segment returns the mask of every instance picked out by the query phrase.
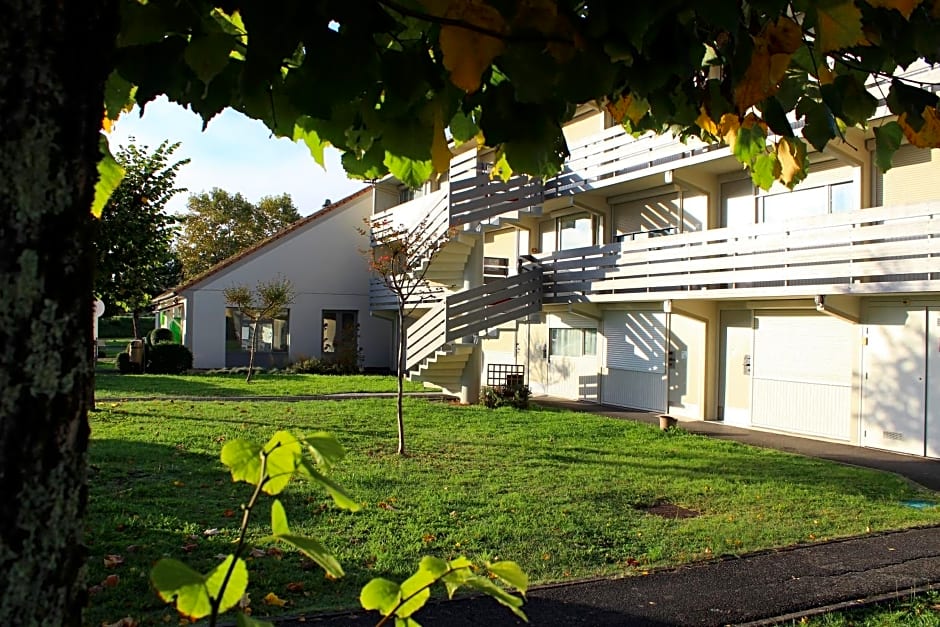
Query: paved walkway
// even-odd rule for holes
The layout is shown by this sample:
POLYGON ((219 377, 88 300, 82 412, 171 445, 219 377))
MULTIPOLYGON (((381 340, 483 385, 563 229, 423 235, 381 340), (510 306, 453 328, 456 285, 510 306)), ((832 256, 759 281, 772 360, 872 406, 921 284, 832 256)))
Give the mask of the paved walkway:
MULTIPOLYGON (((563 626, 716 627, 727 625, 771 625, 809 615, 902 596, 918 590, 940 589, 940 525, 931 527, 764 552, 737 558, 726 558, 655 572, 647 576, 595 580, 531 588, 524 607, 532 625, 563 626)), ((940 492, 940 461, 727 426, 716 422, 682 421, 680 427, 695 433, 898 473, 926 487, 940 492)), ((514 626, 524 624, 489 598, 467 598, 429 605, 415 617, 426 627, 514 626)), ((536 404, 658 424, 658 414, 542 397, 533 399, 536 404)), ((307 617, 303 623, 287 621, 283 625, 330 627, 375 625, 378 615, 358 613, 307 617)))

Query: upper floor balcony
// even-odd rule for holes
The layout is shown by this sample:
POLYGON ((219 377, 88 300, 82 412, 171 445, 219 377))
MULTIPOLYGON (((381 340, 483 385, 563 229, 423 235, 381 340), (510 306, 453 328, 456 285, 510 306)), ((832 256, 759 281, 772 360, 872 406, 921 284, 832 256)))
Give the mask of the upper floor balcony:
POLYGON ((913 293, 940 290, 940 201, 917 204, 875 208, 779 222, 630 239, 608 245, 560 251, 538 258, 544 271, 544 303, 594 302, 811 296, 821 294, 913 293))

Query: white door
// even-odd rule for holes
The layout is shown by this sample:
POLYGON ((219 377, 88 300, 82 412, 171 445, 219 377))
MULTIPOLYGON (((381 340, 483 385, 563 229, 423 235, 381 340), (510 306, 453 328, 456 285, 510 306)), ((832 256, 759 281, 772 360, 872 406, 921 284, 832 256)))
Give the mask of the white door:
POLYGON ((751 368, 753 341, 752 316, 751 310, 728 310, 720 312, 720 353, 719 376, 719 396, 718 403, 719 417, 727 424, 739 426, 750 426, 751 368))
POLYGON ((928 324, 926 350, 927 348, 927 368, 926 403, 927 414, 926 419, 926 456, 940 459, 940 308, 932 308, 927 310, 927 320, 928 324))
POLYGON ((924 350, 927 316, 925 307, 904 306, 872 307, 867 318, 863 363, 862 426, 861 443, 865 446, 918 455, 924 455, 925 431, 925 416, 926 364, 924 350))
POLYGON ((595 401, 599 401, 598 379, 597 322, 593 319, 567 314, 550 314, 548 318, 548 333, 544 363, 545 379, 544 394, 563 398, 595 401))
POLYGON ((755 312, 751 399, 751 425, 770 429, 846 441, 851 439, 851 419, 853 368, 855 364, 858 326, 828 315, 797 311, 755 312))

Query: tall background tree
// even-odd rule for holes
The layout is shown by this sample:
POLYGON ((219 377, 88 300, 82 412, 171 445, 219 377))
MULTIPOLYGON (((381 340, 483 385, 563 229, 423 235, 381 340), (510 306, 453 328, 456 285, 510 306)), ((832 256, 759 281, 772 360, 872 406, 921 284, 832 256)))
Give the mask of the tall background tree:
POLYGON ((183 216, 182 230, 178 245, 178 254, 183 267, 184 277, 190 278, 206 270, 221 261, 245 249, 274 234, 299 219, 300 215, 289 194, 263 197, 256 205, 237 193, 233 195, 216 187, 210 192, 191 195, 187 204, 189 213, 183 216))
POLYGON ((448 166, 447 126, 457 141, 483 141, 497 150, 497 174, 513 170, 547 177, 559 169, 568 152, 561 128, 582 103, 596 101, 632 131, 674 132, 727 142, 763 185, 775 179, 793 185, 807 171, 806 141, 820 151, 847 126, 864 126, 879 101, 864 88, 870 78, 881 78, 883 98, 896 119, 878 126, 875 135, 878 164, 885 169, 904 136, 916 146, 940 146, 940 102, 932 86, 890 77, 893 68, 921 59, 940 61, 940 4, 935 0, 669 1, 632 3, 615 0, 452 0, 448 2, 307 0, 211 2, 100 0, 80 3, 0 0, 0 331, 0 623, 79 625, 84 591, 80 580, 91 372, 92 206, 103 101, 109 118, 116 118, 129 102, 147 103, 161 93, 196 110, 206 122, 228 106, 264 122, 274 134, 304 141, 321 164, 327 143, 344 150, 343 165, 354 177, 377 178, 389 171, 414 186, 448 166))
POLYGON ((180 145, 164 141, 154 150, 131 143, 118 151, 115 157, 126 173, 104 208, 94 237, 97 259, 95 278, 95 295, 133 315, 135 337, 140 337, 138 325, 140 312, 149 305, 152 297, 179 283, 181 276, 181 264, 174 251, 174 238, 179 220, 165 211, 166 204, 173 196, 187 190, 175 186, 175 179, 180 168, 188 163, 188 159, 173 161, 173 154, 180 145))

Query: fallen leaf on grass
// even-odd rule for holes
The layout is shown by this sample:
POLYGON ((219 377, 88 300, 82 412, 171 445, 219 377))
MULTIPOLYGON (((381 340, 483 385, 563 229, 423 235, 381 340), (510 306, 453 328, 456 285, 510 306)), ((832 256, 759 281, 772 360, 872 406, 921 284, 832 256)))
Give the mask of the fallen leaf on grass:
POLYGON ((114 568, 123 564, 125 560, 124 560, 123 556, 116 554, 109 554, 104 556, 104 566, 109 569, 114 568))
POLYGON ((113 574, 106 577, 102 584, 104 587, 108 587, 112 588, 117 586, 120 581, 119 575, 113 574))
POLYGON ((288 591, 293 592, 301 592, 304 590, 304 586, 303 582, 289 582, 286 587, 288 591))
POLYGON ((194 543, 188 543, 186 544, 185 544, 181 547, 184 552, 189 553, 190 553, 198 547, 198 544, 194 543))
POLYGON ((181 481, 177 480, 174 480, 172 484, 176 487, 181 487, 185 486, 185 483, 181 481))
POLYGON ((273 592, 269 592, 263 599, 263 602, 267 605, 280 607, 284 607, 287 603, 285 600, 281 599, 273 592))
POLYGON ((221 532, 218 528, 211 528, 209 529, 204 530, 203 535, 209 537, 217 535, 221 532))
POLYGON ((249 556, 253 558, 259 558, 264 557, 268 554, 263 550, 257 547, 250 550, 249 556))
POLYGON ((235 511, 231 509, 227 509, 222 513, 223 517, 230 518, 234 516, 235 515, 235 511))
POLYGON ((100 585, 93 585, 88 588, 87 591, 89 595, 89 596, 93 596, 103 592, 103 587, 100 585))
POLYGON ((283 557, 283 551, 276 547, 271 547, 266 550, 266 554, 275 558, 280 559, 283 557))

